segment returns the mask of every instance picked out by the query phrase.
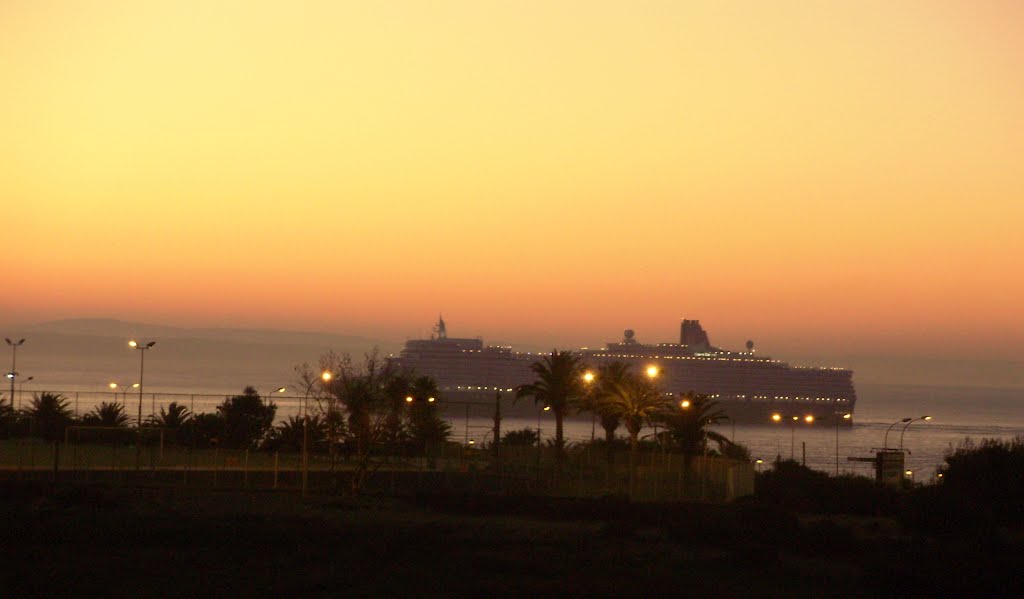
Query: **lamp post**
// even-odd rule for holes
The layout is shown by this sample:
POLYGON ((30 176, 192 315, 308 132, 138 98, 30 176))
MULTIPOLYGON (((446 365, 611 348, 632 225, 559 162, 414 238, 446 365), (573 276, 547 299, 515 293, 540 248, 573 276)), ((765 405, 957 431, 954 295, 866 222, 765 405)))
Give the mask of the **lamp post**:
POLYGON ((538 450, 541 446, 541 416, 543 412, 550 411, 550 406, 544 404, 542 410, 538 410, 537 422, 538 450))
POLYGON ((18 390, 18 409, 21 410, 22 401, 23 387, 24 383, 34 380, 34 376, 30 376, 25 379, 19 381, 18 390))
MULTIPOLYGON (((795 460, 795 428, 797 421, 799 421, 801 417, 796 414, 786 418, 790 421, 791 435, 791 460, 795 460)), ((779 413, 773 413, 771 417, 772 421, 776 423, 780 423, 784 417, 779 413)), ((808 414, 803 417, 804 422, 812 425, 815 419, 813 415, 808 414)))
POLYGON ((273 391, 274 392, 269 393, 265 396, 268 407, 272 400, 272 393, 283 393, 286 391, 286 387, 281 386, 273 391))
POLYGON ((156 341, 151 341, 143 345, 133 340, 129 340, 129 346, 140 351, 140 365, 139 390, 138 415, 137 427, 141 432, 142 418, 143 389, 144 373, 144 358, 146 351, 150 349, 155 345, 156 341))
MULTIPOLYGON (((312 388, 318 379, 311 379, 306 388, 302 404, 303 422, 302 461, 301 493, 304 498, 308 492, 308 472, 309 452, 308 453, 309 434, 308 398, 312 388)), ((323 371, 320 378, 323 384, 329 383, 333 377, 332 373, 328 371, 323 371)))
MULTIPOLYGON (((652 383, 658 377, 660 373, 658 366, 652 364, 646 367, 645 373, 648 378, 652 383)), ((654 432, 654 437, 657 442, 661 447, 661 442, 658 436, 658 428, 656 423, 652 423, 654 432)))
POLYGON ((915 418, 906 423, 901 432, 899 449, 901 453, 903 450, 903 444, 904 434, 909 426, 914 422, 923 420, 926 421, 930 421, 933 417, 925 415, 921 417, 915 418))
POLYGON ((841 419, 844 420, 848 420, 853 416, 849 413, 843 413, 840 419, 837 414, 834 414, 836 437, 835 468, 835 476, 839 476, 839 424, 841 419))
MULTIPOLYGON (((129 386, 120 387, 122 390, 122 397, 123 395, 122 403, 127 411, 127 395, 129 387, 132 389, 136 389, 140 387, 140 383, 134 383, 129 386)), ((108 385, 114 394, 115 403, 117 403, 117 396, 119 385, 117 382, 112 382, 108 385)))
POLYGON ((536 479, 538 484, 540 483, 541 475, 541 455, 542 451, 541 440, 541 416, 543 412, 550 411, 550 406, 544 404, 542 410, 538 410, 537 417, 537 441, 536 464, 536 479))
POLYGON ((10 388, 10 396, 12 413, 15 408, 14 400, 15 382, 15 378, 18 374, 16 370, 16 354, 17 348, 25 342, 24 337, 15 343, 10 338, 5 338, 6 343, 12 348, 12 366, 9 375, 11 385, 10 388))
MULTIPOLYGON (((589 400, 593 400, 592 391, 592 384, 596 377, 594 373, 590 371, 588 371, 583 374, 583 379, 585 384, 587 397, 589 400)), ((592 417, 592 424, 591 443, 593 443, 595 439, 596 427, 596 410, 592 409, 596 406, 591 405, 592 417)))
POLYGON ((904 418, 890 425, 887 430, 885 434, 883 445, 883 451, 888 450, 887 439, 889 432, 896 426, 902 423, 908 423, 912 421, 912 418, 904 418))
POLYGON ((139 470, 141 465, 141 438, 142 418, 144 359, 146 350, 150 349, 155 345, 156 341, 151 341, 142 346, 134 340, 130 340, 128 345, 132 348, 140 351, 140 371, 139 390, 138 413, 137 428, 136 451, 136 470, 139 470))

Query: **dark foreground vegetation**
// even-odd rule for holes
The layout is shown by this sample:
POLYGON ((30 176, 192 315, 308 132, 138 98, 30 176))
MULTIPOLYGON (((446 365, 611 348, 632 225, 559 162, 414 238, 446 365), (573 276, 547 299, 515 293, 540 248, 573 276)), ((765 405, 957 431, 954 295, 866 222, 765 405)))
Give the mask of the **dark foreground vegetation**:
POLYGON ((624 495, 593 499, 498 495, 320 496, 303 502, 290 493, 160 487, 0 482, 0 518, 3 524, 1 572, 5 597, 102 596, 477 596, 481 595, 590 596, 779 596, 840 597, 1015 596, 1023 587, 1019 567, 1024 561, 1024 539, 1019 524, 990 528, 968 525, 955 530, 923 530, 908 523, 898 501, 883 505, 892 515, 856 515, 848 513, 796 513, 772 492, 742 503, 719 505, 693 502, 634 503, 624 495))

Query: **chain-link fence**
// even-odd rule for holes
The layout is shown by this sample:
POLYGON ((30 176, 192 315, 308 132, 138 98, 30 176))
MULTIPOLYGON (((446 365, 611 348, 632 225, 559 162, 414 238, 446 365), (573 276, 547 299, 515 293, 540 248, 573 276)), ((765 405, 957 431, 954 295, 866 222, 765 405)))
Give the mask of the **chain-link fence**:
MULTIPOLYGON (((554 448, 554 415, 527 402, 502 401, 500 434, 518 434, 518 443, 494 443, 497 404, 492 401, 443 401, 436 404, 437 415, 448 424, 448 442, 423 445, 375 445, 362 455, 354 455, 352 446, 335 445, 329 452, 322 442, 310 443, 306 467, 296 441, 276 451, 233 449, 196 441, 196 434, 184 435, 172 415, 183 409, 190 415, 212 414, 232 395, 147 393, 113 388, 110 392, 48 391, 60 397, 69 419, 56 435, 28 415, 37 391, 0 433, 0 468, 0 475, 34 478, 53 477, 76 480, 147 481, 179 485, 240 486, 265 489, 301 489, 304 469, 307 473, 308 489, 315 492, 349 488, 353 472, 367 470, 366 490, 379 492, 422 493, 467 491, 592 496, 631 492, 639 500, 701 499, 724 500, 752 492, 753 465, 709 456, 681 456, 644 443, 632 469, 628 452, 615 443, 609 452, 593 419, 578 418, 566 424, 563 451, 554 448), (110 422, 110 406, 116 406, 117 422, 110 422)), ((304 403, 311 414, 317 414, 317 400, 275 393, 260 396, 263 403, 276 405, 274 421, 278 427, 302 414, 304 403)))
MULTIPOLYGON (((314 454, 308 456, 308 482, 310 492, 329 492, 349 489, 354 472, 363 464, 369 473, 364 491, 403 494, 467 492, 544 494, 583 497, 630 492, 630 454, 619 450, 609 452, 596 445, 575 445, 560 453, 550 446, 475 447, 452 442, 434 445, 416 455, 411 452, 388 454, 375 450, 366 456, 314 454)), ((160 428, 144 429, 139 440, 136 431, 81 427, 68 429, 66 440, 51 442, 29 437, 0 440, 0 472, 11 478, 89 482, 157 483, 166 485, 289 490, 300 491, 304 461, 302 453, 212 448, 201 449, 173 444, 160 428)), ((684 456, 668 452, 646 451, 637 454, 633 495, 636 500, 657 501, 692 499, 723 501, 752 492, 753 470, 752 465, 708 456, 684 456)))

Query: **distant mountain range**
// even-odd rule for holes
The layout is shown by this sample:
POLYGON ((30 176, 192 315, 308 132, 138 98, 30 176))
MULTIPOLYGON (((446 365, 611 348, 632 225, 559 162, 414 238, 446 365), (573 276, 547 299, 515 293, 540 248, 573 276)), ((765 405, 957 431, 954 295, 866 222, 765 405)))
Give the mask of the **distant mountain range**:
POLYGON ((33 378, 24 388, 93 391, 107 389, 110 382, 129 384, 138 380, 139 355, 127 345, 129 339, 158 342, 146 357, 145 388, 154 392, 236 392, 250 383, 262 389, 292 384, 295 378, 294 366, 305 362, 316 365, 321 355, 331 351, 351 354, 357 363, 365 353, 376 347, 385 355, 400 350, 400 345, 357 336, 314 332, 219 328, 185 328, 109 319, 78 318, 51 321, 20 327, 5 327, 3 334, 9 337, 26 337, 26 342, 17 352, 17 367, 22 379, 33 378))
POLYGON ((76 318, 47 321, 21 328, 23 336, 35 333, 101 337, 172 339, 204 339, 250 343, 293 344, 335 344, 368 347, 395 348, 397 344, 359 336, 314 332, 264 329, 210 328, 190 328, 98 318, 76 318))

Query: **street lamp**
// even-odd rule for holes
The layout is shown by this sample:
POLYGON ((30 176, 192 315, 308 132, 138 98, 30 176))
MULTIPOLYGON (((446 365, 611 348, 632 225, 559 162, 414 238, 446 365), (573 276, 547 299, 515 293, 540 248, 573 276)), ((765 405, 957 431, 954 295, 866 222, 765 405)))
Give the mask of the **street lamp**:
MULTIPOLYGON (((130 386, 122 386, 124 387, 120 387, 122 389, 123 399, 122 403, 125 405, 125 409, 127 409, 127 394, 130 386)), ((117 391, 119 384, 115 382, 112 382, 108 385, 114 393, 115 404, 116 403, 117 391)), ((131 383, 130 388, 133 389, 138 389, 141 385, 138 383, 131 383)))
POLYGON ((267 393, 266 398, 266 402, 268 406, 272 402, 272 393, 283 393, 286 391, 286 387, 283 386, 276 389, 271 392, 267 393))
MULTIPOLYGON (((800 416, 794 415, 790 417, 789 416, 791 432, 791 460, 795 460, 795 425, 800 420, 800 416)), ((771 417, 772 421, 776 423, 780 423, 784 417, 779 413, 773 413, 771 417)), ((811 424, 813 423, 815 419, 813 415, 805 415, 803 418, 806 423, 811 424)))
MULTIPOLYGON (((313 386, 317 381, 317 379, 313 379, 308 382, 305 392, 302 405, 303 423, 302 464, 302 469, 301 492, 304 498, 308 492, 308 468, 309 454, 308 450, 309 440, 308 398, 313 386)), ((332 373, 326 370, 322 372, 319 380, 325 385, 331 381, 333 377, 332 373)))
POLYGON ((144 372, 144 362, 145 350, 149 350, 155 345, 156 341, 151 341, 143 345, 133 340, 129 340, 129 346, 140 351, 140 373, 139 388, 138 417, 137 426, 141 431, 142 417, 143 390, 144 372))
MULTIPOLYGON (((596 377, 594 373, 590 371, 586 371, 582 376, 586 389, 586 394, 588 399, 592 399, 592 384, 596 377)), ((593 405, 591 405, 592 419, 592 427, 591 442, 593 443, 595 439, 596 429, 596 411, 593 405)))
POLYGON ((887 441, 887 437, 890 431, 896 426, 902 423, 908 423, 912 421, 912 418, 904 418, 890 425, 887 430, 884 437, 883 447, 883 451, 888 449, 887 441))
POLYGON ((543 412, 550 411, 551 407, 548 405, 544 405, 542 409, 538 411, 537 424, 538 448, 540 448, 541 438, 541 416, 543 412))
POLYGON ((659 374, 659 368, 655 365, 649 365, 646 369, 646 374, 650 379, 656 378, 659 374))
POLYGON ((10 390, 10 396, 12 413, 15 408, 14 400, 15 382, 15 378, 18 374, 16 370, 16 354, 17 348, 25 342, 24 337, 15 343, 9 338, 5 338, 6 343, 12 348, 12 366, 8 377, 10 380, 11 385, 10 390))
POLYGON ((901 432, 899 449, 902 453, 903 449, 903 442, 904 434, 908 427, 914 422, 922 420, 927 421, 931 421, 932 417, 928 415, 917 418, 911 419, 903 428, 901 432))
POLYGON ((840 420, 849 420, 853 416, 849 413, 844 413, 840 419, 836 413, 835 415, 836 445, 836 450, 835 475, 838 476, 839 474, 839 426, 840 420))

